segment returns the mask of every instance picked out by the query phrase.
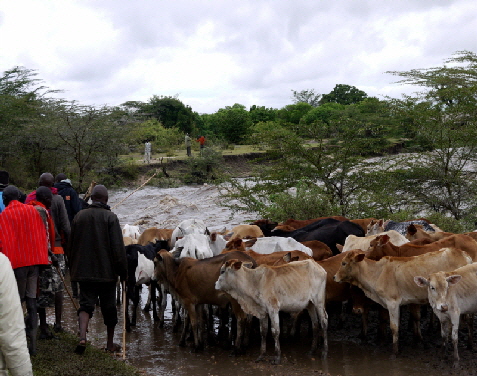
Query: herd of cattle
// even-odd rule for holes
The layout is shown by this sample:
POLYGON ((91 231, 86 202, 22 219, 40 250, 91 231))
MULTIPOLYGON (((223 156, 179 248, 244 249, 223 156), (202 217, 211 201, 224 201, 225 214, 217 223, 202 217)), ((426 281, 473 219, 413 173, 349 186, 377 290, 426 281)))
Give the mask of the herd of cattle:
MULTIPOLYGON (((132 318, 127 317, 127 330, 135 325, 141 285, 150 285, 150 294, 145 309, 149 309, 152 302, 154 319, 163 325, 168 293, 172 296, 173 330, 177 331, 182 321, 181 345, 185 345, 188 335, 192 333, 195 351, 200 350, 212 338, 233 346, 234 352, 239 353, 248 345, 253 316, 259 320, 261 343, 259 361, 266 355, 266 340, 270 324, 275 346, 274 364, 280 363, 281 355, 279 336, 284 316, 290 324, 292 332, 298 330, 304 312, 308 312, 313 334, 311 353, 322 343, 322 356, 327 356, 328 308, 330 304, 352 302, 354 312, 362 314, 362 336, 367 334, 367 317, 371 305, 378 303, 384 323, 388 322, 391 330, 394 356, 398 353, 400 306, 409 305, 415 337, 422 340, 420 325, 421 305, 430 305, 440 322, 444 348, 451 335, 455 362, 459 361, 458 346, 459 315, 477 313, 477 256, 477 232, 455 234, 442 231, 424 218, 403 222, 384 221, 372 218, 351 220, 337 216, 300 221, 291 219, 281 223, 263 220, 237 226, 223 233, 209 232, 205 223, 197 219, 184 220, 174 229, 150 228, 141 233, 137 226, 124 225, 123 232, 129 267, 127 296, 133 303, 132 318)), ((472 344, 472 320, 466 320, 469 324, 469 343, 472 344)))

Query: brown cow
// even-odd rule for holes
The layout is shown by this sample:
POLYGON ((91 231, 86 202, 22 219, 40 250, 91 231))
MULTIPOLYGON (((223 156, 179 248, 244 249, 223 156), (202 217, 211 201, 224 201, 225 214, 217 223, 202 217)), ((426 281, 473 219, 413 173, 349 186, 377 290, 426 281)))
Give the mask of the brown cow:
POLYGON ((146 230, 140 235, 138 240, 138 244, 142 245, 146 245, 150 242, 154 243, 155 242, 159 240, 164 240, 168 241, 169 245, 170 246, 171 246, 170 242, 173 229, 159 229, 155 227, 154 227, 146 229, 146 230))
POLYGON ((373 221, 377 221, 377 219, 370 217, 371 218, 358 219, 354 219, 349 221, 355 223, 361 226, 365 232, 366 234, 368 227, 368 225, 373 221))
MULTIPOLYGON (((157 280, 166 280, 174 295, 179 298, 183 306, 187 310, 194 337, 194 347, 196 351, 203 347, 203 342, 201 332, 198 324, 199 318, 200 306, 204 304, 212 304, 225 309, 230 302, 233 312, 237 319, 237 335, 235 345, 235 350, 240 352, 245 315, 237 301, 226 294, 215 289, 215 283, 219 276, 221 266, 227 260, 236 259, 251 263, 255 267, 256 263, 251 257, 241 252, 232 252, 205 259, 198 260, 186 257, 179 260, 174 259, 171 253, 165 250, 158 251, 155 261, 155 271, 157 280)), ((183 330, 180 342, 181 346, 185 344, 187 324, 184 324, 183 330)))
POLYGON ((234 227, 228 234, 224 235, 225 240, 244 239, 249 239, 254 238, 263 237, 264 235, 261 229, 256 225, 252 225, 242 224, 234 227))
POLYGON ((333 254, 329 246, 322 242, 318 240, 310 240, 312 241, 307 241, 301 242, 303 245, 311 249, 313 253, 312 257, 316 261, 321 261, 328 258, 333 256, 333 254))
POLYGON ((370 248, 368 250, 367 257, 373 260, 378 260, 385 256, 406 257, 421 255, 430 252, 436 251, 443 248, 452 247, 459 249, 468 253, 472 260, 477 261, 477 243, 469 236, 462 234, 456 234, 423 246, 407 243, 400 246, 396 246, 389 242, 389 238, 387 235, 379 236, 371 242, 370 248))

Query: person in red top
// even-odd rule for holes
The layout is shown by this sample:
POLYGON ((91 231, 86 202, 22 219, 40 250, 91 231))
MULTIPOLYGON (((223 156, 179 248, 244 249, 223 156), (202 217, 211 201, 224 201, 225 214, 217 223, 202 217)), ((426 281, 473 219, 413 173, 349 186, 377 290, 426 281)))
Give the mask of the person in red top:
MULTIPOLYGON (((54 176, 50 173, 42 173, 38 182, 39 187, 46 187, 51 191, 52 195, 51 206, 48 210, 54 223, 54 228, 55 236, 52 240, 51 249, 58 260, 60 270, 63 276, 66 272, 66 267, 63 247, 62 244, 66 244, 71 232, 70 225, 64 201, 62 197, 57 194, 57 188, 53 188, 54 182, 54 176)), ((64 285, 58 273, 51 269, 45 273, 40 273, 40 283, 43 287, 42 292, 45 292, 45 288, 49 289, 48 294, 41 294, 38 301, 38 306, 42 308, 39 312, 41 333, 40 338, 45 339, 54 338, 54 335, 50 333, 46 319, 45 308, 55 307, 55 318, 54 329, 57 333, 62 331, 62 316, 64 297, 64 285)), ((32 191, 26 198, 25 203, 27 204, 36 199, 36 191, 32 191)))
POLYGON ((203 150, 205 146, 206 139, 203 135, 199 137, 196 141, 197 142, 199 142, 200 146, 200 155, 202 155, 203 150))
POLYGON ((27 336, 30 340, 29 349, 31 355, 36 354, 36 337, 38 324, 37 307, 37 283, 40 265, 48 265, 48 245, 46 229, 40 214, 33 206, 22 204, 19 200, 22 194, 15 186, 10 185, 3 191, 3 200, 6 208, 0 214, 0 251, 8 257, 12 265, 16 279, 21 300, 26 302, 28 315, 27 324, 27 336))

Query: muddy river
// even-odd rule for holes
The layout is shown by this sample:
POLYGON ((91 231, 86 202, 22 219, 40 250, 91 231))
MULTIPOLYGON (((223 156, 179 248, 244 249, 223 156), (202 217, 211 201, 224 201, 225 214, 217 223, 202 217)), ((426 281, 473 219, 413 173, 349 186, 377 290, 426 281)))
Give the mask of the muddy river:
MULTIPOLYGON (((377 317, 373 311, 370 316, 370 328, 367 342, 359 340, 360 318, 349 313, 343 327, 339 327, 335 314, 330 314, 328 337, 329 341, 329 350, 327 358, 323 360, 318 353, 314 358, 306 354, 312 344, 305 327, 299 339, 282 338, 282 364, 275 366, 270 364, 273 354, 273 340, 268 341, 267 361, 254 363, 259 353, 260 337, 254 337, 245 355, 236 357, 229 356, 230 351, 209 345, 203 352, 191 353, 191 344, 183 348, 178 346, 180 334, 172 332, 170 303, 167 306, 165 328, 160 328, 153 320, 151 312, 138 311, 137 325, 126 336, 126 356, 128 362, 144 371, 145 375, 195 375, 199 376, 218 375, 249 375, 253 376, 304 375, 323 374, 355 376, 380 375, 403 376, 432 375, 477 375, 477 363, 473 352, 465 347, 466 333, 461 331, 459 349, 461 361, 457 369, 452 367, 450 348, 445 357, 437 345, 439 341, 439 328, 434 327, 432 332, 427 331, 429 313, 423 323, 424 344, 415 344, 406 325, 407 310, 403 309, 400 337, 400 353, 395 360, 391 356, 391 337, 389 329, 385 345, 376 345, 377 317)), ((201 217, 211 229, 230 228, 249 219, 257 219, 253 213, 233 214, 218 203, 219 191, 213 186, 196 186, 165 189, 151 188, 143 189, 127 199, 113 210, 118 216, 122 224, 139 224, 142 230, 152 226, 171 228, 184 219, 201 217)), ((88 340, 97 347, 105 347, 105 329, 99 308, 90 322, 88 340)), ((64 326, 73 332, 77 331, 76 315, 69 297, 65 296, 64 326)), ((110 206, 118 205, 129 193, 124 191, 110 192, 110 206)), ((116 331, 115 342, 122 343, 122 314, 116 331)), ((143 289, 141 307, 145 304, 147 289, 143 289)), ((50 315, 50 323, 55 320, 50 315)))

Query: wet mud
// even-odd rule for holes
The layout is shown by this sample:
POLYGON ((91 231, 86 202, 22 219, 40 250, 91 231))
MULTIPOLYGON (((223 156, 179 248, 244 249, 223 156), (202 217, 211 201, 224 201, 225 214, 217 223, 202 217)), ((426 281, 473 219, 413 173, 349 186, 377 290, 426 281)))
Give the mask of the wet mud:
MULTIPOLYGON (((431 333, 427 329, 430 315, 423 312, 424 318, 422 324, 424 343, 415 343, 411 330, 407 328, 408 310, 403 307, 400 335, 400 354, 394 359, 392 355, 391 335, 389 328, 383 345, 376 342, 378 321, 377 314, 371 313, 369 321, 370 325, 368 337, 364 341, 359 339, 361 318, 351 313, 347 314, 345 323, 341 326, 336 315, 330 313, 330 324, 328 332, 329 350, 326 358, 322 359, 319 347, 318 353, 312 356, 308 354, 311 344, 311 339, 305 321, 298 339, 281 336, 282 360, 280 365, 270 364, 274 354, 273 340, 269 338, 267 345, 267 357, 264 362, 255 363, 259 353, 260 339, 258 335, 253 336, 245 354, 240 356, 230 356, 230 350, 209 344, 202 352, 193 353, 191 341, 184 347, 178 346, 180 333, 172 333, 171 308, 169 301, 165 324, 162 329, 152 318, 152 313, 138 309, 138 317, 137 326, 132 328, 131 332, 126 334, 126 361, 142 370, 147 375, 195 375, 200 376, 219 375, 239 376, 244 375, 256 376, 303 375, 337 375, 358 376, 379 375, 402 376, 435 375, 477 375, 477 364, 474 352, 466 348, 467 334, 463 327, 460 333, 459 350, 461 360, 458 366, 454 368, 450 346, 444 354, 440 346, 440 329, 437 321, 431 333)), ((106 339, 105 327, 98 307, 90 324, 88 339, 91 344, 98 347, 104 347, 106 339)), ((76 316, 72 303, 65 299, 65 327, 72 332, 77 332, 76 316)), ((115 332, 115 342, 122 343, 122 318, 115 332)), ((145 288, 141 294, 142 308, 147 297, 145 288)))

